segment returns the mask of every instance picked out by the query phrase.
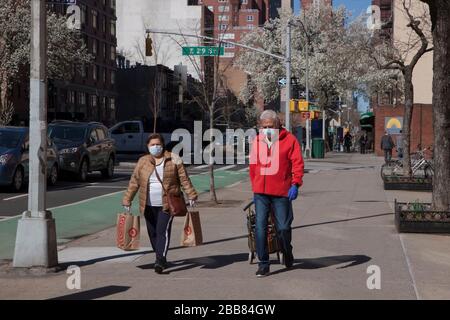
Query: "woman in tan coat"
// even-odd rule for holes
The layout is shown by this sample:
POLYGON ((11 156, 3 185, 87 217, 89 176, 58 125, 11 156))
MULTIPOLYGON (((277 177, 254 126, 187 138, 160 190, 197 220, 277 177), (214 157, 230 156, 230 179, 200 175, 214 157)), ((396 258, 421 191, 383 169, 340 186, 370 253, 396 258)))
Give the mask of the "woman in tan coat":
POLYGON ((167 266, 167 262, 166 258, 170 241, 171 227, 173 218, 169 213, 168 202, 164 190, 171 194, 176 193, 181 194, 181 186, 188 197, 192 206, 197 199, 198 195, 191 182, 180 157, 164 149, 165 144, 163 137, 159 134, 151 134, 146 142, 150 153, 140 158, 131 177, 128 188, 123 198, 122 204, 129 211, 133 200, 139 190, 139 201, 140 213, 144 215, 151 244, 156 254, 155 271, 160 274, 167 266))

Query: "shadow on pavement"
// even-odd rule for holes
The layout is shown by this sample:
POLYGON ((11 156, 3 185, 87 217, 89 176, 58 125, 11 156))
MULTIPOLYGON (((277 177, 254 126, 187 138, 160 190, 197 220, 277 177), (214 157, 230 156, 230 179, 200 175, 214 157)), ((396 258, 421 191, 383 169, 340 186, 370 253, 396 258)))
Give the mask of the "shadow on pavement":
POLYGON ((104 287, 98 288, 90 290, 67 295, 54 298, 47 300, 92 300, 102 298, 129 290, 132 287, 122 286, 106 286, 104 287))
POLYGON ((352 221, 357 220, 367 219, 372 218, 385 216, 394 215, 394 213, 382 213, 384 214, 379 214, 361 217, 352 218, 339 220, 335 220, 317 223, 305 225, 297 226, 296 226, 291 229, 298 229, 310 227, 314 226, 330 224, 344 222, 352 221))
POLYGON ((288 269, 283 269, 272 272, 271 275, 273 275, 289 271, 300 269, 317 269, 324 268, 345 263, 350 263, 347 265, 336 268, 339 269, 343 269, 363 264, 371 260, 372 258, 368 256, 364 255, 343 255, 341 256, 336 256, 324 257, 305 259, 295 259, 292 268, 288 269))
MULTIPOLYGON (((229 263, 245 261, 248 259, 248 253, 244 254, 212 256, 201 258, 197 258, 179 261, 182 262, 201 263, 206 261, 206 265, 195 265, 186 269, 194 268, 198 266, 203 266, 206 268, 218 268, 227 265, 227 263, 218 267, 214 267, 215 265, 234 259, 229 263), (210 259, 220 260, 223 262, 215 262, 210 259)), ((140 251, 121 254, 83 261, 73 261, 62 263, 58 266, 64 270, 71 265, 76 265, 81 267, 90 265, 101 262, 132 256, 149 254, 155 252, 152 250, 145 251, 140 251)), ((380 214, 362 217, 330 221, 313 224, 296 226, 291 229, 299 229, 321 225, 365 219, 389 215, 393 215, 393 213, 387 213, 383 214, 380 214)), ((207 245, 237 240, 241 239, 245 239, 249 236, 247 234, 243 235, 204 242, 203 245, 207 245)), ((142 266, 138 266, 142 269, 152 269, 154 264, 149 264, 142 266)), ((184 245, 170 248, 172 250, 185 249, 184 245)), ((178 272, 182 270, 174 270, 178 272)))
MULTIPOLYGON (((168 270, 163 273, 165 274, 169 274, 173 272, 177 272, 191 269, 199 267, 202 269, 216 269, 224 267, 235 263, 247 261, 248 259, 248 253, 241 253, 239 254, 221 255, 209 256, 187 259, 180 260, 169 262, 168 270)), ((139 266, 137 267, 144 270, 149 269, 153 269, 154 265, 153 263, 139 266)))

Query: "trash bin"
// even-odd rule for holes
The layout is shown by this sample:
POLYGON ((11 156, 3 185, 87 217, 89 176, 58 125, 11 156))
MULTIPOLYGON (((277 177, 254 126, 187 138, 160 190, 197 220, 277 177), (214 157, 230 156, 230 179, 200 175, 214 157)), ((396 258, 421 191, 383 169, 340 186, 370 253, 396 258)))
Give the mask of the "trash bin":
POLYGON ((315 138, 313 139, 312 140, 312 158, 324 158, 324 149, 325 151, 324 144, 324 140, 320 138, 315 138))

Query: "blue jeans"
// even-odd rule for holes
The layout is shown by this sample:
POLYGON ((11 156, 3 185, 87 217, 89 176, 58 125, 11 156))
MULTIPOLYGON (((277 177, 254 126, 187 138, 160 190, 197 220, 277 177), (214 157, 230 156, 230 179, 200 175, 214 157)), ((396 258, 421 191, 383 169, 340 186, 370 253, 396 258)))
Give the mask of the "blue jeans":
POLYGON ((256 249, 259 261, 259 267, 265 267, 270 265, 267 244, 267 234, 268 218, 272 207, 274 212, 275 224, 279 243, 280 243, 283 254, 292 254, 292 244, 291 246, 292 232, 291 225, 293 221, 293 215, 292 202, 286 197, 273 196, 262 194, 254 194, 254 198, 256 215, 256 226, 255 231, 256 249))

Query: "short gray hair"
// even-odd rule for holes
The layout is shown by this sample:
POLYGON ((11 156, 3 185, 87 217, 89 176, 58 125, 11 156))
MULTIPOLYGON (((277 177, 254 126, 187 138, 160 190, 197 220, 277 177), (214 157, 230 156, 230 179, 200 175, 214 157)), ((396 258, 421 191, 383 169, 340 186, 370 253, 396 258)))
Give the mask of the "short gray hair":
POLYGON ((276 121, 277 122, 279 122, 279 118, 277 114, 274 110, 266 110, 262 112, 260 116, 260 120, 272 119, 276 121))

